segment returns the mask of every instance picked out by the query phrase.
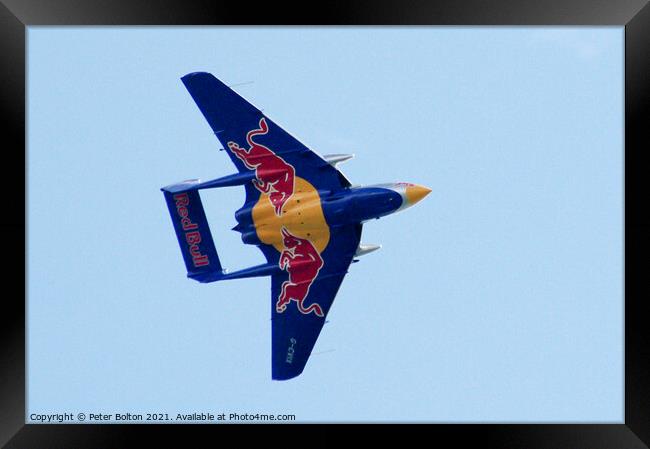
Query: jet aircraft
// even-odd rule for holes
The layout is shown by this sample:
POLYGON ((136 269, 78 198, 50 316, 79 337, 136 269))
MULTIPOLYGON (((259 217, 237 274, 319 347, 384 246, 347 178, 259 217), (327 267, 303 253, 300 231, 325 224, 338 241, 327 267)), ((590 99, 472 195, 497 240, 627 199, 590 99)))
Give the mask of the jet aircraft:
POLYGON ((363 223, 388 215, 412 206, 426 196, 431 190, 423 186, 404 182, 354 187, 336 165, 351 158, 348 154, 319 155, 285 131, 259 110, 210 73, 194 72, 180 78, 236 168, 238 173, 208 181, 189 180, 162 188, 185 263, 188 277, 202 283, 262 276, 271 276, 272 332, 272 379, 283 380, 294 378, 302 373, 348 268, 358 257, 378 249, 379 245, 360 244, 363 223), (244 205, 234 213, 237 224, 232 230, 240 232, 243 243, 259 246, 267 263, 232 272, 222 268, 212 237, 199 193, 201 189, 217 188, 244 185, 246 195, 244 205))

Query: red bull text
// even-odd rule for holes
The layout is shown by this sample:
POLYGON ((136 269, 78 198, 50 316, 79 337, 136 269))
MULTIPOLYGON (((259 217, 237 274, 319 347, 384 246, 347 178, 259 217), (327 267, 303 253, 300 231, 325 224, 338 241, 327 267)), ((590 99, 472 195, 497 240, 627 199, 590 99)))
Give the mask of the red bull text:
POLYGON ((207 255, 201 254, 199 244, 201 241, 201 235, 198 229, 199 228, 198 224, 192 222, 189 216, 188 205, 189 207, 189 196, 185 193, 174 194, 173 197, 182 228, 185 233, 185 240, 188 246, 189 252, 191 254, 193 263, 195 267, 200 267, 208 265, 210 263, 207 255))

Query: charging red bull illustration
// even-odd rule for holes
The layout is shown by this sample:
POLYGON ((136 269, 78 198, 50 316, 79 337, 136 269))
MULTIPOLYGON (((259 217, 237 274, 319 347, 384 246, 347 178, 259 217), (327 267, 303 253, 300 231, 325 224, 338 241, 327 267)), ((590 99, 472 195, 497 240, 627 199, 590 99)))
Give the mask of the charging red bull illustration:
POLYGON ((324 264, 323 260, 317 250, 309 240, 292 235, 284 226, 282 229, 283 243, 285 247, 280 256, 279 267, 289 273, 289 279, 282 284, 281 293, 276 304, 276 311, 280 313, 284 312, 291 301, 295 301, 300 312, 306 314, 313 312, 320 317, 324 316, 321 306, 315 302, 305 308, 304 302, 308 295, 311 286, 324 264))
MULTIPOLYGON (((203 283, 266 276, 270 277, 271 373, 274 381, 294 378, 303 372, 350 266, 366 255, 379 249, 380 245, 361 243, 362 232, 367 223, 409 207, 418 202, 431 191, 426 187, 408 183, 390 183, 365 186, 353 185, 336 165, 353 158, 351 154, 319 155, 292 136, 224 83, 207 72, 194 72, 181 77, 182 81, 235 167, 238 172, 208 181, 192 179, 162 188, 189 278, 203 283), (245 202, 235 213, 236 224, 232 229, 240 234, 243 243, 257 246, 266 262, 230 272, 222 268, 199 194, 200 190, 245 185, 245 202)), ((232 319, 246 319, 235 310, 232 319)), ((215 300, 226 299, 215 289, 215 300)), ((376 303, 381 298, 358 298, 376 303)), ((243 361, 247 355, 242 351, 236 354, 243 361)), ((238 301, 246 301, 243 293, 238 295, 238 301)), ((217 202, 214 213, 220 213, 217 202)))
POLYGON ((227 143, 228 148, 250 169, 255 169, 256 178, 252 182, 260 192, 268 194, 270 200, 274 207, 276 215, 281 215, 284 204, 293 195, 295 171, 294 167, 286 162, 267 147, 253 141, 253 137, 268 134, 268 126, 265 119, 261 118, 259 122, 259 129, 250 130, 246 135, 246 140, 250 148, 246 150, 242 148, 235 142, 231 141, 227 143))

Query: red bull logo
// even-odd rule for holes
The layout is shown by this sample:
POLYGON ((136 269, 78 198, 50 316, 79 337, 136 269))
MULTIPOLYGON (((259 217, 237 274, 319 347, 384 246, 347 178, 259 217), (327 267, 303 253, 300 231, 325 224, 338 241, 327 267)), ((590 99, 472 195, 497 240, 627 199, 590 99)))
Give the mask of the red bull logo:
POLYGON ((283 206, 293 194, 294 190, 295 169, 274 152, 265 146, 253 141, 253 137, 268 134, 268 126, 264 117, 259 120, 259 128, 249 131, 246 135, 246 140, 250 148, 247 150, 242 148, 235 142, 228 142, 228 148, 233 153, 250 169, 255 171, 256 178, 252 182, 259 191, 269 195, 269 199, 274 208, 276 215, 281 215, 283 206))
POLYGON ((320 317, 324 316, 321 306, 315 302, 305 308, 304 302, 308 295, 311 286, 318 274, 324 263, 319 253, 310 240, 298 237, 290 233, 286 228, 282 227, 282 234, 284 249, 280 254, 279 267, 289 273, 289 279, 282 284, 281 293, 276 304, 276 312, 281 313, 285 311, 287 306, 291 301, 295 301, 300 312, 306 314, 313 312, 320 317))
POLYGON ((190 203, 187 193, 181 193, 173 196, 177 212, 179 216, 182 229, 185 233, 185 240, 194 265, 196 267, 201 267, 207 265, 210 263, 207 255, 202 254, 199 245, 202 241, 198 224, 191 221, 188 208, 190 203))

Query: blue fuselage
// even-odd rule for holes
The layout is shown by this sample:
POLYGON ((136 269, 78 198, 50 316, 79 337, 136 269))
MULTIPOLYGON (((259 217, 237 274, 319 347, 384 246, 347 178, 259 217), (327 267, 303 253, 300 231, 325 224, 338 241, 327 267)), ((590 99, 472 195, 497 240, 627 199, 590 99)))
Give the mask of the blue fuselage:
POLYGON ((392 213, 404 206, 405 199, 396 191, 388 188, 378 187, 359 187, 345 189, 339 192, 326 196, 322 200, 323 211, 328 222, 331 226, 344 225, 363 222, 369 220, 379 218, 392 213))
MULTIPOLYGON (((327 226, 335 228, 341 226, 360 223, 385 216, 410 206, 416 202, 430 191, 423 187, 407 183, 396 183, 392 184, 382 184, 364 187, 351 187, 333 191, 318 191, 316 195, 302 200, 299 206, 305 210, 316 208, 322 210, 322 214, 312 214, 304 213, 301 217, 302 225, 308 227, 314 223, 309 223, 310 217, 324 217, 327 226)), ((259 236, 260 226, 265 226, 264 222, 255 222, 253 211, 258 202, 249 202, 236 212, 235 217, 238 223, 234 229, 242 233, 242 239, 244 243, 257 245, 261 243, 259 236)))

